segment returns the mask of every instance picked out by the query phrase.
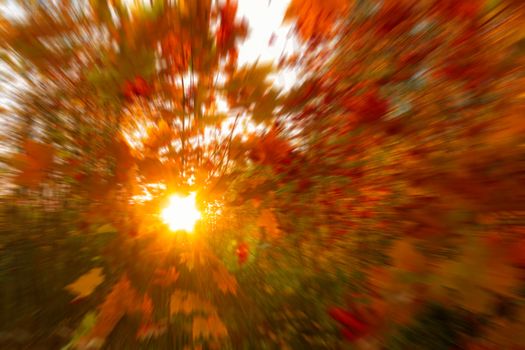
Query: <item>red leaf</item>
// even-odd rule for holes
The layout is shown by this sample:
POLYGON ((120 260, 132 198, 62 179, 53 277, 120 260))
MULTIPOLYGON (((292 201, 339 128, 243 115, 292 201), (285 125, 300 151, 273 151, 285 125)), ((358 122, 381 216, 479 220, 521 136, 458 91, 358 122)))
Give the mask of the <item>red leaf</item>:
POLYGON ((138 96, 142 96, 145 97, 149 96, 151 92, 149 84, 147 83, 145 79, 139 76, 134 79, 133 90, 134 94, 138 96))
POLYGON ((447 20, 451 18, 456 18, 466 20, 472 19, 476 17, 481 10, 483 3, 479 0, 460 1, 454 0, 437 0, 435 6, 436 10, 441 14, 443 18, 447 20))
POLYGON ((330 308, 328 312, 331 317, 338 322, 351 330, 356 333, 359 334, 365 333, 368 329, 368 325, 359 320, 351 313, 341 308, 337 307, 332 307, 334 308, 330 308))
POLYGON ((383 116, 387 114, 389 106, 387 100, 381 97, 375 88, 359 96, 354 96, 352 95, 348 97, 343 101, 343 105, 347 108, 349 112, 357 114, 358 120, 363 123, 371 123, 380 120, 383 116))
POLYGON ((242 23, 236 27, 235 18, 237 10, 237 3, 234 1, 227 0, 225 4, 220 8, 220 22, 219 27, 216 34, 217 40, 217 46, 219 51, 223 53, 227 52, 233 47, 236 29, 242 37, 243 31, 246 31, 247 27, 245 23, 242 23))
POLYGON ((357 334, 346 328, 344 328, 340 331, 344 338, 351 342, 353 342, 357 340, 361 337, 357 334))
POLYGON ((238 258, 238 262, 241 266, 243 264, 247 261, 249 254, 249 248, 247 244, 248 243, 243 242, 238 244, 236 251, 236 254, 238 258))
POLYGON ((139 96, 146 97, 151 94, 151 88, 147 81, 141 76, 136 76, 133 81, 127 80, 125 81, 122 88, 122 92, 127 101, 132 101, 136 97, 141 97, 139 96))
POLYGON ((388 111, 388 104, 386 100, 381 98, 376 92, 370 92, 365 95, 361 106, 358 112, 363 122, 374 122, 382 118, 388 111))
POLYGON ((125 81, 125 82, 122 88, 122 92, 125 98, 129 101, 130 101, 133 99, 134 95, 134 85, 129 81, 125 81))
POLYGON ((382 5, 381 9, 376 17, 377 29, 378 34, 383 35, 388 34, 396 29, 401 30, 410 27, 407 25, 411 22, 409 20, 413 17, 410 5, 399 1, 394 2, 388 2, 382 5))

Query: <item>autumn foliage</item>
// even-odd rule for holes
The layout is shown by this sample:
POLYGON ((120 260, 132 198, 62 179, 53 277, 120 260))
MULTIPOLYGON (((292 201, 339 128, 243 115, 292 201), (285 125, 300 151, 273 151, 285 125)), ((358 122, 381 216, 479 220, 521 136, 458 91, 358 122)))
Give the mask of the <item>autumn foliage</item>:
POLYGON ((136 2, 95 0, 87 2, 30 3, 17 5, 22 18, 6 16, 0 20, 1 73, 5 101, 1 139, 2 190, 0 202, 0 275, 1 287, 0 347, 87 349, 231 349, 525 349, 525 158, 524 148, 525 77, 525 5, 519 0, 456 0, 291 0, 283 20, 291 29, 300 51, 270 63, 238 64, 239 47, 249 34, 250 23, 239 17, 236 1, 189 0, 136 2), (171 193, 186 195, 195 192, 202 218, 191 232, 171 232, 159 216, 171 193), (271 77, 293 69, 298 77, 290 89, 280 88, 271 77), (20 327, 35 336, 20 336, 20 327))

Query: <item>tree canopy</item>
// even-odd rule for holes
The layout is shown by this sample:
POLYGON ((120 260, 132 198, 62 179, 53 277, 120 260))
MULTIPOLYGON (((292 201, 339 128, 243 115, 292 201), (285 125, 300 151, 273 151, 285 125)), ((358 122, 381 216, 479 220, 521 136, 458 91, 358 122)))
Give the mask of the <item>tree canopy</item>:
POLYGON ((518 0, 291 0, 285 15, 301 50, 269 63, 238 64, 239 47, 249 34, 249 22, 238 15, 234 0, 64 1, 16 3, 20 15, 0 18, 1 87, 3 96, 1 138, 2 193, 0 199, 0 306, 0 345, 10 348, 123 349, 525 349, 525 216, 524 90, 525 4, 518 0), (278 87, 271 79, 288 69, 299 72, 291 90, 278 87), (164 218, 178 213, 177 220, 197 218, 194 229, 176 230, 164 218), (180 205, 166 211, 171 202, 184 198, 180 205))

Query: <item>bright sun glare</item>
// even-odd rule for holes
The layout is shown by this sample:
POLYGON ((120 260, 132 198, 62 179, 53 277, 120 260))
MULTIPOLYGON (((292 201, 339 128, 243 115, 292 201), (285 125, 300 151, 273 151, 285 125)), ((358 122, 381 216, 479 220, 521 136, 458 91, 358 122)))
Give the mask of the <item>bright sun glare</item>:
POLYGON ((192 232, 197 221, 201 218, 201 214, 196 205, 196 194, 191 192, 189 196, 183 197, 176 195, 172 195, 169 199, 168 206, 162 211, 161 216, 164 222, 169 226, 170 230, 175 231, 182 230, 190 233, 192 232))

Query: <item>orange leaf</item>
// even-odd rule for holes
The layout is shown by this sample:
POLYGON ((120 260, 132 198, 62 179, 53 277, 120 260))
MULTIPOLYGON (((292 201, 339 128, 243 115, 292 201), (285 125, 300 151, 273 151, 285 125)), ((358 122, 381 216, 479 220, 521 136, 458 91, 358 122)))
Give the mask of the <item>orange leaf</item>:
POLYGON ((419 272, 424 268, 425 258, 422 254, 417 251, 412 242, 405 240, 400 240, 395 243, 390 251, 390 255, 393 261, 393 265, 399 269, 411 272, 419 272))
POLYGON ((125 314, 131 290, 129 281, 124 276, 120 281, 115 284, 112 289, 106 297, 100 309, 96 323, 90 333, 83 338, 79 343, 89 344, 91 342, 96 341, 99 343, 103 343, 104 339, 109 335, 115 326, 125 314))
POLYGON ((305 41, 317 36, 326 37, 331 33, 334 22, 339 18, 342 18, 345 14, 353 5, 353 1, 347 0, 292 0, 285 15, 285 20, 297 19, 298 32, 305 41))
POLYGON ((164 323, 146 323, 141 325, 138 330, 136 335, 139 340, 145 340, 149 338, 154 338, 158 337, 163 334, 166 330, 167 326, 164 321, 164 323))
POLYGON ((155 284, 163 286, 168 286, 174 284, 177 280, 179 276, 179 272, 174 268, 176 267, 172 267, 166 270, 164 269, 160 269, 155 272, 155 278, 153 282, 155 284))
POLYGON ((193 324, 192 328, 193 334, 193 340, 197 339, 201 336, 206 339, 211 338, 218 338, 227 336, 228 332, 225 326, 221 320, 217 315, 212 315, 207 318, 198 316, 193 318, 193 324))
POLYGON ((54 148, 50 145, 33 141, 28 139, 25 143, 24 147, 27 155, 31 160, 33 164, 41 169, 45 169, 50 167, 52 163, 54 154, 54 148))
POLYGON ((50 169, 53 162, 54 150, 52 146, 27 139, 24 145, 25 152, 16 156, 15 161, 20 172, 17 176, 15 180, 17 184, 29 187, 36 187, 43 180, 50 169))
POLYGON ((221 264, 219 264, 217 269, 213 271, 213 277, 218 285, 219 289, 224 293, 230 292, 231 294, 236 295, 237 286, 237 282, 234 276, 230 274, 226 268, 221 264))
POLYGON ((216 308, 208 301, 203 299, 197 295, 191 292, 182 290, 176 290, 171 294, 170 307, 170 312, 172 315, 178 313, 190 314, 194 312, 201 312, 210 315, 216 314, 217 312, 216 308))
POLYGON ((264 209, 259 217, 257 222, 258 226, 265 228, 269 236, 273 239, 281 237, 281 232, 279 229, 277 220, 273 212, 268 209, 264 209))

